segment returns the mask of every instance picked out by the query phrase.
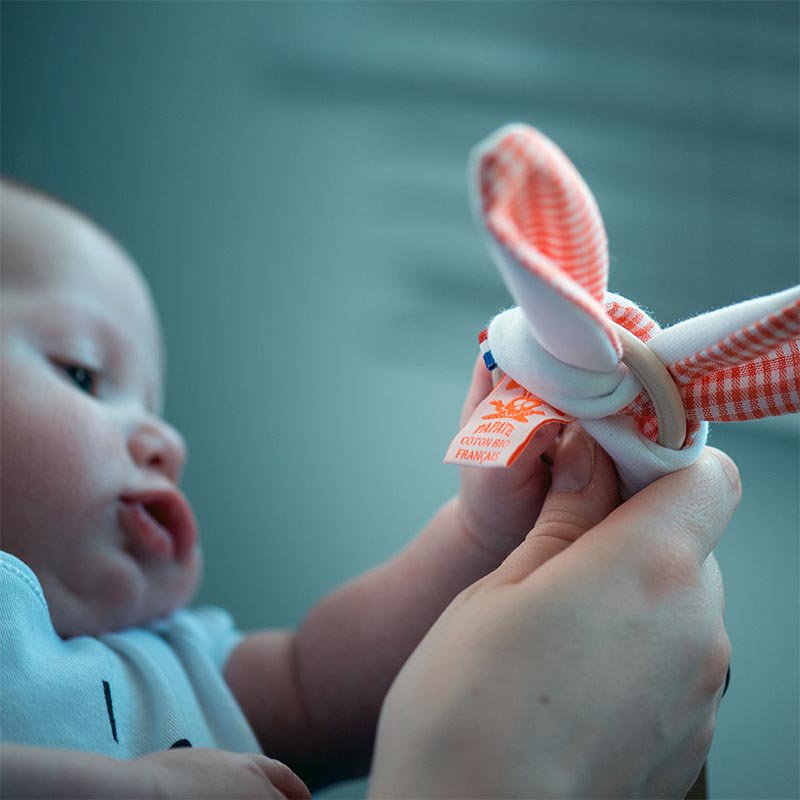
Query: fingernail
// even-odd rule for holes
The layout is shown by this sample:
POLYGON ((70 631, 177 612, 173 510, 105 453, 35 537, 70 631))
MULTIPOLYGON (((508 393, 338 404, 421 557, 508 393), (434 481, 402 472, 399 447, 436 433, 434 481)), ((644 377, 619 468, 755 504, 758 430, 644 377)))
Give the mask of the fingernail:
POLYGON ((732 459, 724 452, 712 447, 706 448, 715 456, 721 465, 732 488, 736 493, 741 494, 741 481, 738 469, 732 459))
POLYGON ((582 430, 576 426, 566 432, 563 440, 560 444, 556 453, 551 490, 555 492, 579 492, 586 488, 592 477, 594 461, 594 447, 582 430))

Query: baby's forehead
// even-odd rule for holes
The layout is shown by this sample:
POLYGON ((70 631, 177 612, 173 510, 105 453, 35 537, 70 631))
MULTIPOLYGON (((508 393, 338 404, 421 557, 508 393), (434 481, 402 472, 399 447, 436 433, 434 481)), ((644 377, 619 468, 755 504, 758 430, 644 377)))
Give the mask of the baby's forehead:
POLYGON ((106 233, 86 217, 55 199, 31 189, 4 182, 0 186, 0 223, 2 234, 3 280, 21 287, 34 286, 41 287, 59 280, 63 282, 69 279, 78 282, 101 277, 106 280, 117 280, 123 278, 125 272, 136 272, 135 267, 119 245, 106 233))
POLYGON ((96 317, 134 343, 142 358, 156 361, 155 367, 160 378, 163 358, 160 326, 154 304, 147 285, 132 260, 111 237, 82 215, 52 199, 3 182, 0 192, 0 264, 4 300, 17 299, 28 304, 48 308, 53 315, 74 315, 82 307, 95 310, 96 317))

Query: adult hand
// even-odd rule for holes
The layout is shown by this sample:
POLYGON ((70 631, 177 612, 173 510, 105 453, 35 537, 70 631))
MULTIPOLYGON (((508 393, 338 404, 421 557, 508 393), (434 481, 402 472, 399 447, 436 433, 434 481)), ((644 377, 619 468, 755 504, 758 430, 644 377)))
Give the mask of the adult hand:
POLYGON ((401 671, 384 703, 376 746, 370 797, 683 797, 698 774, 709 748, 731 650, 723 622, 724 599, 720 574, 712 552, 741 497, 737 469, 725 454, 708 448, 694 466, 662 478, 614 510, 616 477, 608 456, 572 425, 557 450, 553 484, 535 528, 501 566, 458 596, 433 627, 401 671), (592 480, 581 490, 587 468, 592 480))

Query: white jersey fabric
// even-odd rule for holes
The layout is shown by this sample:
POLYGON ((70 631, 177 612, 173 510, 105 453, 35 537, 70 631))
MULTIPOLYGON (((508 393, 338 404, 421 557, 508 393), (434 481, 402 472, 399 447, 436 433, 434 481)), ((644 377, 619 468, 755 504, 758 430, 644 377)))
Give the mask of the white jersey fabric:
POLYGON ((36 746, 85 750, 120 758, 133 758, 161 750, 184 746, 216 748, 240 752, 260 752, 260 747, 246 719, 221 675, 225 662, 240 637, 227 613, 217 608, 181 610, 144 628, 132 629, 96 637, 80 636, 64 640, 55 633, 40 583, 28 566, 8 553, 0 552, 0 737, 3 741, 36 746))

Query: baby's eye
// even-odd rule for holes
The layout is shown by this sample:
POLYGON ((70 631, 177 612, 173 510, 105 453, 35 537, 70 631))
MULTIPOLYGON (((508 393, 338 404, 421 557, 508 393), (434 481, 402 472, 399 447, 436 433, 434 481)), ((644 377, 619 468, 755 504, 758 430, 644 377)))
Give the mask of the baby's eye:
POLYGON ((95 370, 76 364, 66 364, 61 367, 73 382, 77 386, 83 391, 91 395, 96 395, 99 376, 95 370))

